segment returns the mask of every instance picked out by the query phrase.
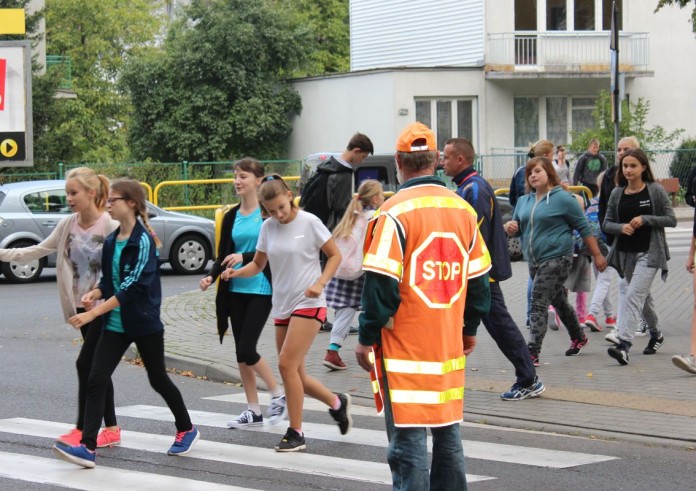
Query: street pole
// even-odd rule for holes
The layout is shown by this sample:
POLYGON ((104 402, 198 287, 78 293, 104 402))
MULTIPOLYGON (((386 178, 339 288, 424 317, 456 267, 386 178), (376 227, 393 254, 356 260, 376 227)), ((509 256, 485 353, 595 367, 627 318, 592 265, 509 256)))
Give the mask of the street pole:
POLYGON ((615 152, 620 138, 619 129, 621 118, 621 111, 619 71, 619 36, 618 11, 615 0, 612 4, 612 13, 610 43, 610 51, 611 61, 610 65, 611 85, 612 120, 614 124, 614 150, 615 152))

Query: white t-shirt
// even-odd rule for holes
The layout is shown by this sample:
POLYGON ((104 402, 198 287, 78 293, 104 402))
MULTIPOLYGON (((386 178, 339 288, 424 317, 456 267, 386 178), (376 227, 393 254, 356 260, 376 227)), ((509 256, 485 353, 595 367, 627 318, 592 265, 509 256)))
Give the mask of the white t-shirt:
POLYGON ((288 318, 294 310, 306 308, 326 307, 324 292, 317 298, 309 298, 304 295, 305 290, 318 280, 321 274, 319 255, 320 249, 331 237, 331 233, 315 215, 299 210, 295 218, 289 224, 282 224, 274 219, 268 219, 262 225, 256 249, 266 254, 271 268, 273 292, 271 317, 282 319, 288 318))

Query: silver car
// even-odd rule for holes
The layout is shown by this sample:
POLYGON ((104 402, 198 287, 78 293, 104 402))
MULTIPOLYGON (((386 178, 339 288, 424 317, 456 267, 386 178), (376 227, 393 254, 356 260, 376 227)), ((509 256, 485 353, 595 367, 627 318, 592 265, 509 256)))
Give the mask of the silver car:
MULTIPOLYGON (((39 243, 49 236, 60 220, 72 213, 66 201, 65 180, 45 180, 13 183, 0 186, 0 248, 11 248, 31 246, 39 243)), ((148 203, 148 212, 150 223, 163 244, 160 253, 160 261, 170 263, 174 271, 179 274, 199 274, 203 272, 213 254, 215 241, 215 223, 211 220, 191 215, 167 211, 148 203)), ((11 283, 26 283, 36 281, 44 267, 55 267, 56 261, 55 253, 27 264, 0 262, 0 271, 11 283)))

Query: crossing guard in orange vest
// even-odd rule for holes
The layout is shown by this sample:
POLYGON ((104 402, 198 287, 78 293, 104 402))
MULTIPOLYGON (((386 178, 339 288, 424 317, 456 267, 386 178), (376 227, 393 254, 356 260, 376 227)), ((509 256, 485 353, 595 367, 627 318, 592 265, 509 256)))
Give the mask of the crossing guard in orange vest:
POLYGON ((396 159, 401 186, 397 193, 384 204, 368 228, 363 268, 366 274, 362 300, 364 311, 360 316, 359 339, 356 351, 357 362, 372 374, 377 409, 384 408, 389 443, 388 458, 395 490, 467 489, 459 423, 463 416, 465 354, 473 351, 477 327, 491 305, 488 272, 492 263, 485 243, 479 236, 475 211, 467 202, 445 187, 443 181, 433 175, 438 156, 435 135, 427 126, 417 122, 406 127, 397 140, 396 159), (427 428, 433 433, 432 468, 428 469, 427 428))

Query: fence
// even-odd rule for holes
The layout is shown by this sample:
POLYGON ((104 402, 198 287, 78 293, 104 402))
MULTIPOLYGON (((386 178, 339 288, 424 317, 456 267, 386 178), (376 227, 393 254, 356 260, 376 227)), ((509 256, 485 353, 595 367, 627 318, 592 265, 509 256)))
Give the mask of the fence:
MULTIPOLYGON (((687 149, 683 150, 654 150, 646 151, 651 159, 651 169, 656 179, 675 177, 679 179, 682 188, 686 187, 686 180, 691 169, 696 166, 696 149, 687 149)), ((514 153, 501 153, 477 156, 477 168, 481 173, 491 184, 494 188, 509 187, 511 178, 517 168, 526 164, 528 158, 526 154, 522 152, 514 153)), ((615 156, 612 152, 601 152, 607 159, 610 165, 614 164, 615 156)), ((572 176, 577 158, 573 157, 568 159, 572 176)))
MULTIPOLYGON (((42 179, 63 179, 66 173, 73 168, 86 165, 111 178, 122 177, 129 177, 148 183, 152 188, 164 181, 202 180, 232 178, 232 161, 204 162, 183 162, 173 163, 69 164, 58 163, 55 172, 0 174, 0 183, 42 179)), ((203 184, 197 185, 166 186, 158 194, 158 205, 166 208, 170 207, 191 206, 215 203, 232 203, 237 202, 233 187, 229 184, 203 184)), ((476 167, 494 188, 508 188, 515 170, 527 162, 526 153, 509 151, 506 153, 495 153, 477 156, 476 167)), ((646 152, 651 156, 653 176, 657 179, 673 177, 679 178, 681 188, 685 187, 688 174, 692 168, 696 167, 696 149, 684 150, 651 150, 646 152)), ((276 173, 282 176, 300 176, 302 161, 296 160, 263 161, 267 173, 276 173)), ((603 153, 612 166, 615 157, 612 152, 603 153)), ((297 193, 297 180, 288 182, 293 192, 297 193)), ((569 160, 572 174, 576 158, 571 156, 569 160)), ((200 212, 206 216, 212 216, 212 212, 200 212)))

